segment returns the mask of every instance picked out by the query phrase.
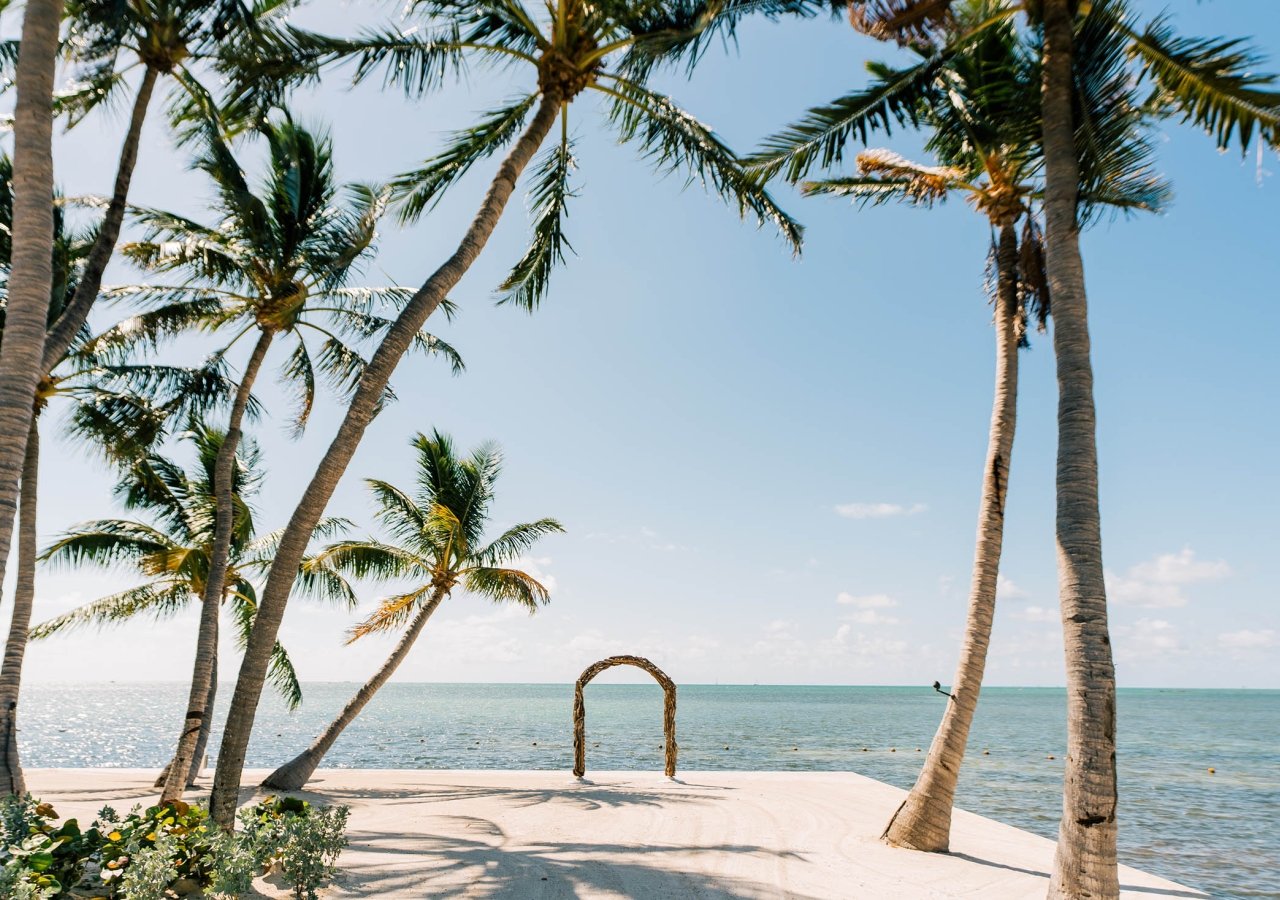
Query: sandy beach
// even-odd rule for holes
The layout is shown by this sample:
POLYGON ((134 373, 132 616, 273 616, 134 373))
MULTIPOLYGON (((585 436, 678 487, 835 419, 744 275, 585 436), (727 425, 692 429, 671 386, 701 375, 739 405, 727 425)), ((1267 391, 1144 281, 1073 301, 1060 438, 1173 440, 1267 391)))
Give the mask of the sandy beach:
MULTIPOLYGON (((329 770, 320 770, 304 796, 351 806, 350 845, 340 860, 341 872, 324 897, 450 897, 548 900, 563 898, 793 898, 797 900, 847 900, 851 898, 979 898, 1001 900, 1043 897, 1053 858, 1053 842, 983 817, 956 811, 951 855, 927 854, 888 848, 877 837, 904 792, 874 780, 846 773, 688 772, 672 783, 658 773, 588 772, 586 784, 558 771, 329 770)), ((154 800, 153 771, 132 769, 42 769, 28 773, 33 794, 54 804, 61 815, 89 819, 104 802, 122 809, 154 800)), ((1122 865, 1123 898, 1207 898, 1203 893, 1122 865)), ((267 772, 249 772, 245 784, 256 784, 267 772)), ((261 886, 264 896, 277 894, 269 884, 261 886)))

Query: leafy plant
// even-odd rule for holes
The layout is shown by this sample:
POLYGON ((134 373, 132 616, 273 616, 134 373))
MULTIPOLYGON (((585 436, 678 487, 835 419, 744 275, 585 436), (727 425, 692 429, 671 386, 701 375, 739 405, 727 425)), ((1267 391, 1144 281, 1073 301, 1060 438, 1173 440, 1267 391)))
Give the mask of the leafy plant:
MULTIPOLYGON (((207 811, 180 801, 174 801, 140 811, 136 807, 125 819, 104 818, 94 824, 103 833, 99 856, 101 880, 108 885, 111 895, 131 898, 153 896, 147 892, 160 876, 156 873, 163 869, 165 874, 164 887, 181 881, 194 888, 208 884, 212 865, 211 854, 216 830, 209 825, 207 811), (157 855, 157 848, 163 848, 163 867, 157 855), (136 865, 143 865, 144 871, 134 871, 136 865)), ((114 812, 104 808, 103 814, 114 812)))
POLYGON ((64 895, 82 879, 89 861, 101 844, 101 834, 96 827, 82 832, 76 819, 69 819, 55 826, 57 815, 52 805, 23 798, 9 801, 3 814, 6 839, 17 837, 17 842, 8 844, 4 850, 6 880, 13 896, 48 897, 64 895), (27 834, 14 833, 25 825, 27 834))
POLYGON ((257 855, 251 841, 246 839, 243 833, 219 833, 211 845, 209 882, 204 893, 208 896, 233 900, 250 891, 255 871, 258 867, 257 855))
POLYGON ((316 807, 305 801, 290 797, 269 797, 240 813, 244 839, 256 852, 256 860, 265 872, 278 869, 293 888, 296 900, 316 900, 318 888, 333 875, 337 858, 347 843, 345 831, 350 808, 343 806, 316 807))
POLYGON ((165 900, 168 888, 175 880, 175 855, 180 842, 170 833, 159 833, 150 843, 140 846, 133 856, 119 881, 120 896, 133 900, 165 900))

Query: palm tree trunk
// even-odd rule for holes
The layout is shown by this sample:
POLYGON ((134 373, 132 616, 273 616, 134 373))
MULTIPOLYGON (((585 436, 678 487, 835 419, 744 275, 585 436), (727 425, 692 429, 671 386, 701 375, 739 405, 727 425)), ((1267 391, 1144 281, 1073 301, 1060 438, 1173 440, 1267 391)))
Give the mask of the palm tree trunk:
POLYGON ((1046 263, 1052 305, 1054 346, 1059 387, 1056 526, 1061 609, 1066 660, 1068 734, 1062 817, 1049 898, 1118 898, 1115 676, 1109 637, 1101 545, 1095 415, 1085 285, 1077 218, 1078 171, 1072 112, 1073 66, 1072 60, 1073 6, 1072 0, 1044 0, 1045 37, 1042 112, 1045 157, 1046 263))
POLYGON ((397 643, 392 653, 377 672, 353 697, 344 707, 338 716, 315 740, 305 751, 276 770, 261 783, 263 788, 282 791, 299 791, 311 777, 329 749, 406 658, 426 623, 444 598, 438 589, 423 608, 413 619, 409 628, 397 643))
POLYGON ((28 0, 25 7, 15 82, 13 178, 14 190, 12 250, 3 344, 0 348, 0 583, 5 574, 17 510, 19 482, 26 452, 25 445, 34 413, 34 399, 40 376, 52 282, 53 211, 52 100, 63 0, 28 0))
POLYGON ((226 829, 232 826, 247 747, 272 652, 296 574, 313 531, 377 409, 394 369, 421 327, 475 261, 494 230, 520 176, 555 123, 560 101, 544 98, 531 122, 500 166, 477 213, 454 253, 431 275, 404 308, 367 365, 344 418, 332 442, 285 529, 270 570, 237 679, 219 754, 211 803, 211 817, 226 829))
POLYGON ((206 583, 202 600, 198 642, 187 713, 161 797, 162 803, 182 796, 187 784, 187 776, 195 761, 194 755, 201 731, 212 710, 207 704, 216 663, 218 620, 221 611, 234 527, 233 487, 235 459, 244 415, 254 382, 273 339, 274 331, 265 328, 260 334, 240 381, 230 414, 228 427, 215 461, 213 485, 216 506, 214 535, 206 583))
POLYGON ((37 508, 39 449, 38 419, 33 417, 28 436, 20 486, 21 502, 18 535, 18 565, 14 609, 0 673, 0 795, 21 795, 26 792, 17 739, 17 712, 22 668, 34 602, 36 561, 38 553, 37 538, 37 508))
POLYGON ((72 297, 50 328, 44 343, 43 372, 50 372, 60 362, 87 318, 89 312, 98 295, 106 268, 114 251, 124 218, 131 179, 136 165, 141 133, 158 74, 157 70, 147 66, 135 99, 129 127, 121 150, 112 196, 72 297))
POLYGON ((1017 296, 1017 237, 1012 223, 1001 226, 997 255, 998 279, 995 316, 996 330, 996 368, 994 400, 982 489, 975 554, 965 634, 951 696, 919 778, 887 826, 882 838, 891 845, 932 852, 947 852, 954 799, 959 773, 983 678, 995 610, 998 571, 1001 557, 1008 476, 1015 433, 1021 313, 1017 296))
MULTIPOLYGON (((186 781, 186 789, 194 787, 201 770, 201 762, 206 751, 212 724, 212 711, 215 706, 217 687, 218 665, 217 661, 218 645, 215 637, 213 671, 205 704, 206 714, 203 719, 186 781)), ((169 774, 173 766, 172 758, 164 767, 154 783, 155 788, 164 788, 169 774)))

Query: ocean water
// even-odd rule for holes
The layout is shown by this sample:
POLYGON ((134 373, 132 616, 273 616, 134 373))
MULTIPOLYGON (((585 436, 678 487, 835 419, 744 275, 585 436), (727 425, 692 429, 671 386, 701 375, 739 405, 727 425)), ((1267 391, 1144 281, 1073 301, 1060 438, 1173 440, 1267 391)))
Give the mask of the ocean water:
MULTIPOLYGON (((1121 861, 1227 898, 1280 897, 1280 691, 1128 690, 1119 691, 1120 847, 1121 861)), ((687 685, 679 688, 677 731, 680 769, 851 771, 903 787, 915 779, 946 699, 926 688, 687 685)), ((387 686, 336 744, 324 764, 337 767, 571 769, 571 685, 392 684, 387 686)), ((957 806, 1054 838, 1059 817, 1065 734, 1065 695, 1061 689, 987 688, 982 696, 959 786, 957 806)), ((184 707, 187 689, 181 684, 100 684, 25 687, 20 736, 24 763, 30 767, 161 766, 168 758, 184 707)), ((595 684, 587 690, 587 769, 662 769, 661 693, 656 685, 595 684)), ((356 689, 352 684, 306 684, 304 706, 291 715, 272 697, 265 698, 248 758, 250 767, 274 767, 304 748, 356 689)))

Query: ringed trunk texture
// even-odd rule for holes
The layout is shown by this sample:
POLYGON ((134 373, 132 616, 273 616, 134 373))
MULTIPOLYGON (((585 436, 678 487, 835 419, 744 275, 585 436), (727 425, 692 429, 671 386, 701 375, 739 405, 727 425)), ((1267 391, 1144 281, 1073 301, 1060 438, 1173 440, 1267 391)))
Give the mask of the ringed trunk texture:
POLYGON ((232 827, 247 747, 275 641, 298 569, 312 533, 376 411, 393 371, 424 323, 475 261, 497 224, 521 174, 557 120, 560 101, 544 97, 534 117, 498 169, 479 210, 453 254, 426 281, 401 312, 367 365, 340 427, 284 531, 260 600, 260 605, 241 664, 220 749, 210 805, 212 819, 225 828, 232 827))
MULTIPOLYGON (((187 789, 194 787, 201 770, 201 764, 206 752, 212 725, 212 712, 215 706, 218 679, 217 646, 215 641, 215 657, 213 671, 205 706, 207 712, 202 723, 186 782, 187 789)), ((173 765, 172 758, 165 766, 155 781, 153 787, 162 789, 165 785, 173 765)))
POLYGON ((440 604, 443 594, 437 590, 413 619, 409 628, 397 643, 392 653, 372 678, 368 680, 344 707, 338 716, 313 742, 305 751, 276 770, 261 783, 263 788, 282 791, 298 791, 305 785, 335 741, 359 714, 406 658, 428 620, 440 604))
POLYGON ((18 567, 11 624, 0 672, 0 796, 11 794, 20 796, 26 792, 25 783, 19 757, 17 719, 21 674, 34 602, 37 547, 37 505, 39 450, 38 418, 33 418, 28 436, 20 487, 21 501, 18 534, 18 567))
POLYGON ((955 791, 983 677, 996 606, 997 578, 1001 559, 1008 477, 1016 424, 1020 311, 1016 285, 1017 237, 1012 223, 1001 226, 997 255, 998 281, 995 318, 996 328, 996 367, 994 399, 978 521, 977 537, 965 633, 952 692, 920 776, 881 836, 890 845, 931 852, 947 852, 955 791))
POLYGON ((198 762, 194 752, 212 710, 207 703, 215 676, 219 618, 223 600, 234 525, 233 487, 234 467, 243 419, 253 385, 274 336, 272 330, 262 330, 243 374, 231 409, 228 428, 215 460, 213 487, 215 498, 215 530, 202 602, 195 660, 187 713, 162 793, 161 803, 181 798, 188 782, 188 773, 198 762))
POLYGON ((1077 219, 1078 166, 1074 143, 1072 112, 1073 65, 1072 60, 1073 13, 1071 0, 1044 0, 1045 33, 1042 114, 1046 168, 1046 265, 1053 306, 1053 336, 1059 389, 1056 524, 1060 594, 1066 662, 1068 736, 1064 778, 1063 814, 1048 898, 1118 898, 1115 675, 1108 629, 1100 529, 1095 412, 1084 274, 1077 219))
POLYGON ((112 196, 73 296, 52 325, 44 342, 43 372, 48 373, 62 360, 79 330, 84 324, 101 288, 103 277, 118 240, 126 209, 131 179, 136 165, 142 129, 158 75, 157 70, 147 66, 135 100, 129 125, 121 151, 112 196))
POLYGON ((25 7, 15 81, 13 177, 14 189, 12 251, 5 327, 0 353, 0 583, 5 573, 17 510, 19 482, 26 452, 25 447, 34 412, 34 398, 40 378, 52 284, 53 210, 52 101, 63 1, 59 0, 28 0, 25 7))

